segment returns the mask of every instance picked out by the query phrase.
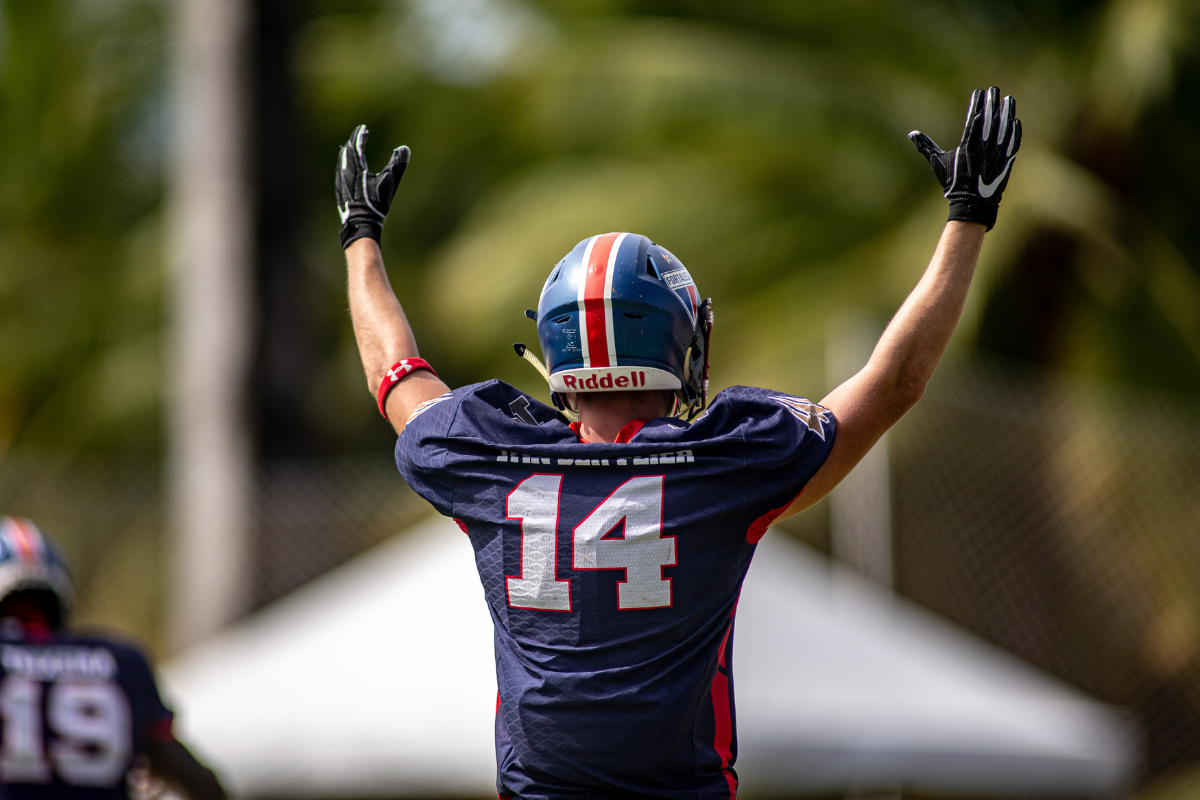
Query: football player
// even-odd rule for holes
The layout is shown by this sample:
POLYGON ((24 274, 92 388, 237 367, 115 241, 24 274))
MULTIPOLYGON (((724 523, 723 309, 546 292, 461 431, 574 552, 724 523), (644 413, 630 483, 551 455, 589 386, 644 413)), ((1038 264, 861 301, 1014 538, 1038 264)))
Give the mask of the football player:
POLYGON ((0 780, 4 800, 125 800, 129 795, 127 777, 143 759, 152 773, 194 800, 222 800, 226 796, 219 782, 172 734, 172 714, 162 703, 147 659, 135 648, 107 637, 75 635, 64 628, 73 595, 71 580, 56 546, 30 520, 0 516, 0 780))
POLYGON ((993 88, 973 94, 960 144, 946 153, 919 131, 909 137, 930 162, 950 204, 949 219, 925 275, 890 322, 865 368, 818 403, 774 391, 733 386, 707 402, 707 365, 713 311, 676 255, 642 235, 613 232, 585 238, 550 271, 534 316, 544 363, 519 344, 516 349, 548 378, 552 407, 497 380, 450 390, 423 358, 387 277, 378 244, 383 223, 410 154, 401 146, 378 175, 367 171, 362 125, 340 151, 336 190, 348 267, 350 311, 370 390, 397 432, 396 461, 406 481, 469 536, 494 626, 499 696, 495 723, 500 796, 543 798, 591 797, 734 798, 737 786, 732 661, 734 620, 740 587, 760 538, 771 523, 806 508, 824 497, 921 396, 957 325, 986 231, 991 228, 1022 136, 1013 101, 993 88))

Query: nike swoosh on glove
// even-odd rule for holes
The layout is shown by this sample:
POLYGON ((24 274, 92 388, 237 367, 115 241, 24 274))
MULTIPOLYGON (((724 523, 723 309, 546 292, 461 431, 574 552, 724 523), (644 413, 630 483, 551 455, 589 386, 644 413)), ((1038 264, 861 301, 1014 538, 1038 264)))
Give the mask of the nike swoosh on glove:
POLYGON ((928 159, 950 203, 949 219, 982 223, 990 230, 995 224, 1000 200, 1011 174, 1011 169, 1021 142, 1021 121, 1015 117, 1015 100, 1009 95, 1001 100, 997 86, 973 92, 961 141, 958 147, 950 151, 942 151, 931 138, 919 131, 909 132, 908 137, 920 153, 928 159))
POLYGON ((343 250, 356 239, 368 237, 380 242, 383 224, 398 186, 410 159, 410 149, 406 146, 397 147, 382 171, 376 174, 368 171, 364 148, 369 134, 365 125, 359 125, 353 132, 347 143, 340 149, 335 184, 337 204, 342 223, 340 235, 343 250))

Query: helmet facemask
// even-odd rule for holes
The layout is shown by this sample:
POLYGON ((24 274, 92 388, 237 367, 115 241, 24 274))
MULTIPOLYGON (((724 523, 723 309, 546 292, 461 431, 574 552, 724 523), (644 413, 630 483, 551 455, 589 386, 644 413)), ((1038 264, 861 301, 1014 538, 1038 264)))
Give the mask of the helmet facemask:
POLYGON ((700 414, 707 405, 709 382, 709 359, 711 335, 713 323, 712 298, 706 298, 698 310, 699 331, 685 356, 683 386, 676 394, 677 399, 676 408, 671 415, 690 421, 700 414))

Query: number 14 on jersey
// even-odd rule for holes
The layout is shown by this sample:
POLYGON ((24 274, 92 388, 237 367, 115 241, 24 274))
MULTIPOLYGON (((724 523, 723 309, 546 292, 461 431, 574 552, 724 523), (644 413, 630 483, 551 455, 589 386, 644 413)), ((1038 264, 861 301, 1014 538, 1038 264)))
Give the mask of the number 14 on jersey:
MULTIPOLYGON (((577 570, 624 570, 624 579, 618 582, 617 606, 621 610, 669 607, 672 602, 671 579, 662 576, 662 567, 676 565, 675 538, 662 536, 664 476, 645 476, 628 479, 591 511, 572 533, 572 567, 577 570), (623 522, 623 537, 608 537, 623 522)), ((521 521, 521 573, 506 578, 509 607, 571 612, 570 581, 557 577, 557 530, 563 475, 535 474, 519 483, 507 498, 507 518, 521 521)))

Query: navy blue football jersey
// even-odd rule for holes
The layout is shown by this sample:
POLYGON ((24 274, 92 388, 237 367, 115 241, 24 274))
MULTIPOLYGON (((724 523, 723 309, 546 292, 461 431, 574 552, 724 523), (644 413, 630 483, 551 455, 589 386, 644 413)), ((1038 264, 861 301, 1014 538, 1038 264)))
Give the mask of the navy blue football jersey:
POLYGON ((172 713, 163 705, 146 658, 135 648, 104 638, 57 633, 40 639, 0 637, 0 771, 7 800, 124 800, 127 796, 126 776, 136 755, 145 751, 147 742, 171 740, 172 713))
POLYGON ((836 423, 830 411, 801 398, 756 388, 736 387, 723 391, 691 425, 669 417, 632 423, 613 444, 584 444, 551 408, 501 382, 493 381, 456 390, 416 408, 397 444, 397 464, 406 481, 441 513, 454 518, 469 536, 493 621, 499 694, 496 721, 499 795, 527 798, 637 794, 671 798, 733 798, 736 788, 736 742, 732 671, 733 617, 740 589, 758 540, 822 464, 832 447, 836 423))

